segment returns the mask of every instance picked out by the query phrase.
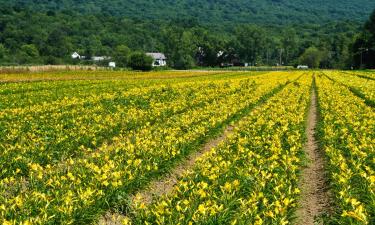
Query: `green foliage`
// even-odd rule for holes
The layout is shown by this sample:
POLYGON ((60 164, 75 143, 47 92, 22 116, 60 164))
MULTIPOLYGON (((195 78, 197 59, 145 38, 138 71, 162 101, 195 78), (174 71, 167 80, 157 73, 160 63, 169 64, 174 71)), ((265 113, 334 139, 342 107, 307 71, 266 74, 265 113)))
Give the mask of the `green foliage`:
POLYGON ((366 23, 365 25, 365 29, 372 35, 372 38, 375 38, 375 10, 374 10, 371 15, 369 19, 366 23))
POLYGON ((141 52, 135 52, 131 54, 129 61, 129 65, 132 69, 136 70, 149 71, 152 69, 152 65, 153 61, 152 57, 146 55, 145 53, 141 52))
POLYGON ((21 52, 22 50, 24 54, 25 53, 26 56, 33 58, 39 57, 39 53, 35 45, 31 44, 27 45, 25 45, 21 46, 21 52))
POLYGON ((199 47, 197 52, 198 52, 199 61, 199 65, 204 66, 218 66, 222 60, 218 57, 218 53, 223 51, 227 53, 229 46, 225 39, 226 38, 219 34, 213 34, 209 32, 203 30, 199 30, 197 34, 198 38, 198 45, 199 47))
POLYGON ((27 45, 27 44, 21 46, 19 55, 20 63, 23 64, 38 63, 39 59, 39 52, 35 45, 31 44, 27 45))
POLYGON ((176 27, 168 27, 162 31, 163 33, 163 38, 165 45, 166 53, 168 57, 169 64, 173 67, 177 69, 190 69, 195 65, 194 61, 194 56, 198 48, 197 38, 192 31, 183 29, 176 27))
POLYGON ((177 58, 175 58, 174 63, 174 68, 179 69, 190 69, 195 65, 194 60, 190 55, 187 55, 179 53, 178 55, 177 53, 177 58))
POLYGON ((251 0, 226 0, 214 1, 208 0, 202 1, 181 0, 177 1, 165 0, 152 1, 146 0, 139 0, 135 1, 125 0, 113 0, 109 1, 99 0, 82 1, 62 0, 34 0, 30 1, 22 0, 0 0, 0 2, 9 6, 27 7, 33 10, 41 10, 52 15, 56 12, 69 11, 77 11, 84 14, 95 15, 99 14, 131 17, 131 18, 140 20, 149 19, 166 20, 171 19, 189 18, 189 20, 209 24, 231 24, 251 22, 258 24, 288 24, 311 23, 323 23, 334 20, 336 21, 348 19, 364 20, 375 6, 375 1, 371 0, 341 0, 339 5, 336 0, 315 1, 307 0, 251 0))
POLYGON ((63 64, 63 61, 59 58, 52 56, 48 56, 44 58, 44 64, 51 65, 58 65, 63 64))
POLYGON ((294 28, 288 28, 284 30, 283 30, 281 34, 280 42, 280 46, 283 51, 284 55, 284 64, 289 64, 294 57, 295 59, 298 49, 297 50, 298 44, 298 42, 297 44, 298 39, 296 31, 294 28))
POLYGON ((319 68, 320 64, 323 60, 324 56, 324 53, 315 47, 311 47, 307 49, 306 50, 301 56, 299 60, 300 63, 303 64, 307 65, 311 68, 319 68))
POLYGON ((116 47, 114 54, 114 59, 116 62, 118 67, 126 67, 128 66, 129 58, 131 51, 127 46, 123 45, 120 45, 116 47))
MULTIPOLYGON (((88 60, 72 60, 70 56, 75 51, 87 58, 94 56, 111 56, 120 68, 128 66, 128 57, 131 51, 154 52, 162 52, 166 54, 168 65, 178 69, 188 69, 194 66, 217 66, 223 63, 243 63, 247 62, 255 65, 268 65, 273 66, 277 64, 290 65, 297 63, 299 56, 303 54, 306 48, 314 46, 328 53, 321 65, 327 68, 341 68, 350 67, 351 54, 350 47, 354 35, 358 33, 360 22, 332 22, 321 24, 306 24, 306 18, 300 18, 286 17, 293 23, 281 26, 272 22, 273 17, 269 15, 261 20, 242 20, 243 13, 235 17, 230 17, 232 6, 242 2, 234 0, 230 5, 227 1, 211 2, 212 6, 220 5, 220 7, 206 9, 207 0, 199 3, 191 3, 189 7, 193 9, 199 6, 200 10, 190 11, 188 15, 180 14, 177 19, 172 16, 180 8, 161 13, 165 8, 178 6, 173 2, 163 7, 150 7, 154 11, 150 14, 136 13, 142 19, 130 17, 135 14, 127 13, 125 17, 120 17, 121 13, 128 12, 134 3, 130 2, 125 10, 122 5, 117 5, 117 1, 113 1, 109 4, 103 1, 28 1, 26 5, 23 1, 0 1, 0 42, 3 46, 1 64, 37 64, 41 63, 54 64, 93 64, 88 60), (222 16, 218 12, 225 6, 226 13, 223 20, 215 21, 222 16), (220 10, 211 18, 205 18, 210 14, 211 10, 220 10), (35 46, 33 52, 24 46, 35 46), (194 15, 201 10, 209 10, 205 13, 194 15), (173 19, 165 19, 164 14, 173 19)), ((147 11, 149 6, 159 6, 165 1, 149 2, 137 5, 137 9, 147 11)), ((284 7, 285 0, 280 2, 268 3, 253 9, 262 9, 268 4, 284 7)), ((248 12, 249 16, 260 16, 260 11, 255 15, 248 12)), ((367 10, 358 8, 364 16, 367 10)), ((323 22, 316 19, 316 23, 323 22)))
POLYGON ((6 53, 6 49, 3 44, 0 44, 0 60, 4 59, 6 53))
POLYGON ((353 45, 352 52, 353 50, 353 56, 354 66, 358 68, 375 68, 375 10, 374 10, 369 19, 365 24, 363 31, 357 38, 354 44, 353 45))
POLYGON ((260 59, 260 55, 265 51, 266 37, 267 36, 265 30, 257 26, 251 25, 247 26, 237 28, 236 33, 236 37, 238 41, 239 47, 239 55, 247 62, 251 62, 252 64, 256 64, 260 59))

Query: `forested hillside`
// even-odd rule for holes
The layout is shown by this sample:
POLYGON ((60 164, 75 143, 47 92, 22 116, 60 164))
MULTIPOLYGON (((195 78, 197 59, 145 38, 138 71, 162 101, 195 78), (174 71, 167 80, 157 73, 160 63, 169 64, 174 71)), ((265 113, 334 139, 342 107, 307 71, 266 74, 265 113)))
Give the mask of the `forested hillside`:
POLYGON ((367 40, 368 35, 361 35, 365 22, 375 7, 375 1, 366 0, 350 1, 317 0, 313 1, 303 0, 296 1, 282 0, 251 1, 239 0, 197 1, 189 0, 169 1, 165 0, 151 1, 126 1, 114 0, 110 1, 56 0, 22 0, 8 1, 0 0, 0 65, 39 64, 64 64, 68 63, 93 64, 91 60, 75 61, 71 59, 71 53, 77 52, 89 59, 93 56, 110 56, 121 66, 127 66, 130 52, 162 52, 166 54, 169 66, 180 69, 185 69, 197 66, 216 66, 229 63, 248 63, 252 65, 295 65, 301 63, 314 67, 331 68, 348 68, 359 65, 369 60, 368 54, 372 54, 372 42, 367 40))
POLYGON ((129 18, 144 19, 172 19, 184 17, 196 18, 201 23, 242 23, 275 24, 298 23, 321 23, 336 20, 365 20, 375 6, 375 1, 371 0, 294 0, 156 0, 152 1, 146 0, 57 0, 1 0, 4 4, 22 7, 27 7, 33 10, 74 11, 87 14, 102 14, 118 16, 125 16, 129 18))

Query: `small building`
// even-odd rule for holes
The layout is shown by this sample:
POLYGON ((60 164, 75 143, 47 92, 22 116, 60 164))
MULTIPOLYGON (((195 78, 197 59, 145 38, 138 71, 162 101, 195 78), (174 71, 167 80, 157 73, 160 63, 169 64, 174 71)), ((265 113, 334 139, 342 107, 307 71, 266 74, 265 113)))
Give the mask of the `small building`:
POLYGON ((160 67, 165 66, 167 65, 166 56, 162 53, 147 53, 145 54, 153 58, 154 61, 152 65, 154 67, 160 67))
POLYGON ((81 56, 76 52, 75 52, 71 55, 72 59, 81 59, 81 56))
POLYGON ((105 56, 92 56, 91 59, 93 61, 97 61, 95 62, 109 60, 111 59, 111 57, 105 56))
POLYGON ((303 69, 308 69, 310 68, 306 65, 298 65, 297 68, 298 69, 305 70, 303 69))
POLYGON ((114 62, 109 62, 108 66, 111 68, 116 68, 116 63, 114 62))

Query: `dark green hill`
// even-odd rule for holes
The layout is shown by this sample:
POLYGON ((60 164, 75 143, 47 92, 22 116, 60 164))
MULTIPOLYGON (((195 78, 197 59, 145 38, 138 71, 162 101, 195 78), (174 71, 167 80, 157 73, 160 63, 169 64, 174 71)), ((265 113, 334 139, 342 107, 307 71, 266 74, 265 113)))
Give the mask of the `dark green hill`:
MULTIPOLYGON (((166 53, 170 67, 187 69, 194 65, 203 66, 215 66, 230 62, 246 62, 256 65, 274 65, 278 64, 293 65, 300 63, 300 56, 309 49, 319 53, 316 58, 320 60, 320 68, 349 68, 354 65, 352 59, 358 55, 358 50, 353 51, 353 43, 358 37, 365 21, 375 6, 375 0, 202 0, 11 0, 0 0, 0 65, 39 64, 63 64, 68 63, 87 64, 98 63, 88 60, 72 60, 71 54, 76 51, 88 59, 92 56, 121 56, 128 51, 161 52, 166 53), (225 52, 222 56, 218 57, 218 52, 225 52)), ((356 46, 363 49, 363 44, 359 42, 356 46)))
POLYGON ((33 10, 52 11, 71 11, 86 14, 101 14, 117 16, 122 16, 135 19, 160 19, 195 18, 199 23, 206 24, 246 23, 269 24, 277 25, 294 23, 322 23, 341 20, 362 21, 366 19, 375 7, 375 0, 263 0, 16 0, 12 1, 6 0, 0 0, 2 4, 17 6, 21 8, 27 7, 33 10))

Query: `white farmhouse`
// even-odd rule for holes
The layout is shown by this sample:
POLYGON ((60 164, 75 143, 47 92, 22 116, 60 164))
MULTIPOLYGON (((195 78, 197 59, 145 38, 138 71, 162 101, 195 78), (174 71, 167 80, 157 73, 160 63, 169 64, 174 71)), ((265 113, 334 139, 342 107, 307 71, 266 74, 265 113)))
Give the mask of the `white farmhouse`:
POLYGON ((163 53, 147 53, 145 54, 153 58, 154 60, 152 67, 153 65, 153 67, 157 67, 166 66, 167 64, 166 59, 167 59, 163 53))
POLYGON ((111 58, 112 57, 104 56, 92 56, 91 59, 92 60, 96 62, 107 60, 110 60, 111 58))
POLYGON ((111 68, 116 68, 116 63, 114 62, 109 62, 108 66, 111 68))
POLYGON ((76 52, 75 52, 71 55, 72 59, 79 59, 82 57, 76 52))
POLYGON ((306 65, 299 65, 298 64, 297 69, 306 70, 304 69, 308 69, 310 68, 306 65))

